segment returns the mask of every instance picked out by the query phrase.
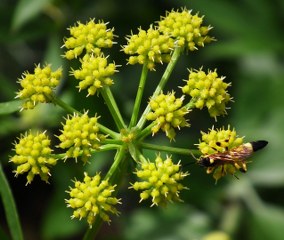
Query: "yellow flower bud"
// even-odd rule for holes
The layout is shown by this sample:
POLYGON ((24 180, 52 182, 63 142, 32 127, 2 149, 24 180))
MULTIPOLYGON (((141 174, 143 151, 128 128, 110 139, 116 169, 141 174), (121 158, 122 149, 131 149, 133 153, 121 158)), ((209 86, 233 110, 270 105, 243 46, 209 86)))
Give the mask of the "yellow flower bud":
POLYGON ((162 93, 155 98, 150 100, 149 104, 152 110, 152 111, 148 113, 146 117, 149 120, 157 122, 151 129, 153 134, 157 133, 161 129, 165 132, 167 137, 171 140, 176 136, 174 128, 178 128, 190 126, 186 119, 184 117, 189 111, 184 107, 182 107, 183 97, 177 99, 174 92, 173 92, 166 95, 162 93))
POLYGON ((15 144, 15 156, 11 157, 10 161, 17 165, 17 169, 14 171, 16 175, 21 174, 28 172, 27 179, 27 184, 31 183, 35 175, 39 175, 43 181, 47 182, 50 175, 50 167, 56 165, 57 161, 52 155, 52 150, 50 147, 50 141, 48 137, 45 132, 38 133, 34 134, 31 132, 29 132, 19 138, 19 142, 15 144))
POLYGON ((66 200, 67 206, 75 209, 73 213, 72 218, 87 218, 87 221, 91 229, 97 215, 105 221, 110 222, 109 213, 117 215, 120 214, 114 206, 120 203, 120 199, 113 197, 114 190, 116 185, 113 186, 108 183, 108 180, 101 181, 100 175, 98 174, 93 177, 89 177, 85 172, 84 182, 76 181, 75 186, 68 191, 70 198, 66 200))
POLYGON ((62 69, 60 68, 53 72, 51 70, 51 66, 47 65, 42 68, 38 64, 34 70, 34 74, 28 73, 30 72, 25 72, 22 77, 19 81, 20 84, 23 89, 18 92, 16 98, 19 98, 25 101, 23 104, 22 109, 32 109, 39 103, 46 103, 50 102, 49 97, 57 86, 62 75, 62 69))
POLYGON ((145 200, 151 196, 152 198, 152 205, 160 205, 165 206, 168 202, 177 201, 181 201, 179 194, 182 189, 188 189, 178 182, 183 179, 189 174, 180 171, 180 165, 173 163, 171 158, 167 157, 164 161, 160 156, 156 156, 155 162, 149 162, 151 161, 141 163, 141 170, 137 170, 135 173, 141 181, 133 184, 131 188, 137 191, 142 189, 142 193, 140 195, 141 201, 145 200))

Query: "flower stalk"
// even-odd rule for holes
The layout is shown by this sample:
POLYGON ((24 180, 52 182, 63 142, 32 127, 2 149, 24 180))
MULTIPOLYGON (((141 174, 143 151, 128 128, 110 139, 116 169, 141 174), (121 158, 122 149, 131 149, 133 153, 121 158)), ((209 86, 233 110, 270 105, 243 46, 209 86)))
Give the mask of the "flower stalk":
POLYGON ((129 126, 129 128, 131 128, 135 126, 137 122, 137 120, 139 113, 141 102, 145 86, 147 77, 148 70, 147 63, 148 62, 144 63, 141 76, 135 101, 132 115, 131 120, 129 126))
MULTIPOLYGON (((152 98, 158 97, 156 96, 161 93, 161 92, 164 88, 175 66, 181 54, 182 50, 182 48, 180 47, 175 47, 175 48, 170 61, 167 66, 164 73, 152 96, 152 98)), ((151 109, 149 103, 141 116, 140 120, 138 122, 137 127, 141 129, 145 125, 146 121, 147 121, 146 116, 150 111, 151 109)))
POLYGON ((104 87, 100 92, 102 95, 106 104, 107 104, 109 110, 114 120, 118 130, 120 131, 122 129, 126 128, 126 126, 122 117, 119 109, 111 91, 110 91, 109 87, 104 87))

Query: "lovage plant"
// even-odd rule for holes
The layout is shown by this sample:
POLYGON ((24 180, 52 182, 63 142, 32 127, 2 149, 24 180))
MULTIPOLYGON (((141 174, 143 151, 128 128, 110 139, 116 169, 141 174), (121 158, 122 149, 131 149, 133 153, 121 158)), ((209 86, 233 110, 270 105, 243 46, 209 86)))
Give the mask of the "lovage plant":
POLYGON ((62 77, 62 68, 52 71, 51 64, 37 65, 33 72, 25 72, 19 80, 20 88, 16 97, 22 100, 21 111, 33 109, 39 104, 52 103, 66 111, 58 139, 59 144, 53 144, 47 130, 35 132, 29 130, 21 135, 14 145, 14 152, 9 161, 15 165, 15 176, 26 174, 27 184, 31 184, 37 175, 47 183, 52 176, 52 170, 60 160, 69 163, 69 159, 73 159, 81 164, 97 164, 90 158, 100 151, 116 150, 112 163, 106 174, 98 173, 94 176, 82 171, 80 179, 73 180, 69 189, 66 189, 67 195, 65 200, 67 207, 72 208, 72 218, 86 221, 89 226, 84 239, 93 239, 99 230, 102 222, 110 222, 114 215, 120 215, 117 206, 123 203, 123 199, 118 198, 121 179, 126 171, 134 176, 135 181, 128 184, 129 191, 137 191, 140 195, 140 201, 148 201, 150 206, 165 206, 170 203, 182 201, 180 194, 183 190, 188 190, 186 177, 190 174, 182 168, 181 162, 175 162, 171 154, 183 154, 188 159, 193 155, 207 157, 197 158, 197 163, 207 168, 207 173, 212 173, 216 181, 228 173, 233 174, 238 170, 245 170, 246 159, 240 157, 222 162, 221 158, 210 158, 211 154, 225 153, 229 156, 230 150, 243 145, 243 138, 238 137, 234 129, 212 129, 207 133, 202 133, 201 140, 197 144, 199 149, 181 148, 147 143, 147 139, 155 137, 158 132, 163 132, 171 144, 181 128, 192 127, 189 120, 192 110, 207 108, 210 116, 216 120, 220 116, 227 114, 227 106, 232 99, 228 91, 231 84, 224 81, 225 77, 219 75, 216 70, 190 69, 184 85, 166 93, 164 89, 181 54, 189 54, 216 40, 211 35, 211 27, 204 24, 204 17, 185 9, 170 11, 156 23, 145 30, 140 28, 126 37, 126 43, 121 48, 127 56, 127 64, 141 64, 142 71, 130 121, 122 116, 111 90, 112 85, 116 82, 115 75, 122 67, 110 62, 104 51, 114 45, 114 28, 109 28, 105 22, 92 19, 85 23, 79 22, 69 28, 70 35, 65 38, 63 46, 65 50, 63 57, 71 61, 77 61, 80 67, 70 70, 70 75, 76 79, 78 91, 90 98, 102 97, 108 108, 115 123, 116 129, 109 129, 100 118, 100 112, 92 116, 87 109, 75 109, 62 100, 54 91, 62 77), (141 103, 148 75, 162 64, 167 66, 145 109, 141 109, 141 103), (143 153, 144 148, 156 151, 156 158, 148 159, 143 153), (163 157, 161 152, 167 152, 167 156, 163 157))

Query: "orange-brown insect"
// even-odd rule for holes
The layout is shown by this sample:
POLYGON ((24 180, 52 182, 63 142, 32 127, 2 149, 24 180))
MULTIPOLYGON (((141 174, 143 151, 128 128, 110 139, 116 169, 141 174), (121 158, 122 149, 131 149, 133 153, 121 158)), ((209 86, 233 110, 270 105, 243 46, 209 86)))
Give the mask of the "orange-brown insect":
POLYGON ((247 170, 246 163, 246 159, 252 155, 252 153, 265 147, 268 143, 267 141, 263 140, 258 140, 260 141, 256 141, 245 143, 237 147, 231 149, 224 152, 219 152, 208 155, 202 156, 199 158, 198 163, 199 165, 207 168, 207 172, 208 174, 212 172, 217 167, 221 166, 222 168, 222 176, 224 170, 225 172, 224 165, 228 164, 233 166, 238 170, 242 172, 246 172, 247 170))

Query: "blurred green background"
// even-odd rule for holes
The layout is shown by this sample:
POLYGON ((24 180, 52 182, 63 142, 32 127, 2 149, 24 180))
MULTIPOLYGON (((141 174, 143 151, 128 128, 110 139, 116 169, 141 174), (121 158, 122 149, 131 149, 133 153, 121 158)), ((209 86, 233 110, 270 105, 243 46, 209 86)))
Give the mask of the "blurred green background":
MULTIPOLYGON (((167 90, 174 88, 180 95, 178 87, 188 75, 187 68, 218 69, 218 73, 226 77, 226 81, 232 82, 231 94, 235 102, 231 104, 228 116, 218 119, 217 123, 210 119, 205 111, 194 111, 191 115, 191 129, 182 130, 173 145, 192 149, 198 141, 200 130, 206 131, 213 125, 217 127, 231 125, 248 141, 264 139, 269 141, 269 145, 262 151, 254 155, 247 174, 238 174, 239 180, 229 176, 222 179, 215 185, 212 176, 206 175, 205 170, 193 165, 186 168, 191 174, 184 183, 191 189, 182 195, 184 203, 172 205, 165 209, 149 208, 149 202, 138 204, 139 198, 138 194, 126 189, 130 177, 126 178, 119 196, 123 198, 123 204, 120 208, 121 216, 113 218, 112 225, 104 225, 97 239, 115 239, 138 240, 142 239, 185 240, 214 240, 207 235, 218 230, 228 233, 231 239, 256 240, 264 239, 277 240, 283 239, 284 215, 284 108, 284 67, 284 0, 246 0, 235 1, 221 0, 217 1, 207 0, 176 1, 170 0, 120 1, 110 0, 98 1, 76 0, 0 0, 0 102, 13 100, 18 87, 17 80, 25 70, 32 71, 36 63, 51 63, 54 69, 62 65, 65 70, 65 78, 58 91, 58 95, 78 109, 90 109, 91 114, 97 112, 110 128, 114 123, 108 122, 109 114, 105 109, 103 101, 85 97, 85 92, 78 94, 73 79, 68 77, 69 63, 61 57, 62 52, 63 38, 69 33, 66 29, 77 21, 85 22, 91 18, 102 19, 115 29, 118 44, 109 51, 110 59, 122 66, 115 78, 115 85, 111 88, 125 117, 129 118, 141 70, 140 66, 126 66, 125 56, 120 50, 122 45, 126 43, 124 36, 141 27, 145 29, 167 11, 185 6, 205 16, 205 23, 214 26, 211 34, 219 40, 201 49, 181 58, 171 77, 167 90)), ((30 128, 47 129, 56 134, 65 113, 53 106, 41 106, 37 110, 8 115, 0 115, 0 158, 12 188, 15 197, 26 239, 80 239, 86 227, 85 223, 70 219, 71 211, 65 207, 66 190, 75 176, 81 180, 83 170, 92 173, 103 170, 111 163, 112 153, 99 154, 96 158, 96 163, 84 166, 70 162, 55 166, 49 186, 37 178, 30 186, 25 186, 25 176, 14 177, 12 172, 13 168, 8 162, 14 142, 19 134, 30 128)), ((164 66, 149 74, 149 80, 145 94, 145 103, 163 73, 164 66)), ((0 224, 2 231, 7 231, 3 207, 0 203, 0 224)), ((181 156, 174 156, 177 161, 181 158, 183 165, 193 160, 181 156)), ((164 137, 157 136, 155 143, 168 144, 164 137)), ((225 236, 215 238, 220 240, 230 239, 225 236)), ((148 152, 149 157, 155 153, 148 152)))

